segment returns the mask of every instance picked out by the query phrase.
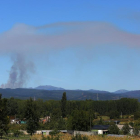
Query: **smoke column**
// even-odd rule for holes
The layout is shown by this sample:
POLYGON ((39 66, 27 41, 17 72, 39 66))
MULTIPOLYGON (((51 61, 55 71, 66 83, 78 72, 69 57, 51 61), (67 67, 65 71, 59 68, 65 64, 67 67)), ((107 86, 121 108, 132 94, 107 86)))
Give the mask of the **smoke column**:
POLYGON ((24 56, 20 54, 15 54, 17 55, 13 55, 15 56, 11 58, 13 62, 13 64, 9 73, 9 78, 7 83, 6 84, 2 84, 1 87, 2 88, 22 88, 26 83, 29 77, 29 75, 32 71, 33 74, 34 70, 34 64, 32 62, 28 62, 26 61, 24 56))
POLYGON ((12 57, 13 64, 9 73, 9 78, 7 83, 0 86, 3 88, 17 88, 25 86, 29 77, 30 73, 34 71, 34 64, 28 61, 30 60, 26 58, 24 54, 27 56, 31 55, 36 56, 36 54, 40 55, 44 55, 48 54, 52 51, 58 51, 67 48, 78 48, 79 50, 78 54, 80 54, 81 47, 87 50, 89 50, 93 47, 108 46, 106 45, 115 46, 120 46, 135 47, 140 48, 140 34, 136 34, 124 31, 109 23, 101 22, 64 22, 58 23, 50 24, 38 27, 30 26, 23 24, 17 24, 9 30, 5 32, 0 34, 0 54, 17 54, 12 57))

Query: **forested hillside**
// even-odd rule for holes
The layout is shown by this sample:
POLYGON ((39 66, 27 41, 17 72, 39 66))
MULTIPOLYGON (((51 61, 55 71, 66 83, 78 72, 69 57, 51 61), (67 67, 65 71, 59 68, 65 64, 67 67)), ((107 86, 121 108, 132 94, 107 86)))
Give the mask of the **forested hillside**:
POLYGON ((83 90, 44 90, 30 89, 22 88, 18 88, 16 89, 0 89, 0 93, 4 96, 2 97, 8 98, 12 97, 20 99, 29 99, 30 97, 34 98, 39 99, 39 98, 45 100, 60 100, 62 96, 62 93, 65 92, 67 93, 67 99, 70 100, 84 100, 88 99, 97 100, 97 96, 98 98, 98 100, 115 100, 119 99, 123 97, 129 97, 133 98, 133 96, 136 98, 138 98, 140 97, 140 93, 138 92, 136 97, 134 93, 130 96, 130 92, 121 94, 117 94, 106 92, 102 92, 104 93, 98 92, 100 93, 90 90, 87 91, 83 90))

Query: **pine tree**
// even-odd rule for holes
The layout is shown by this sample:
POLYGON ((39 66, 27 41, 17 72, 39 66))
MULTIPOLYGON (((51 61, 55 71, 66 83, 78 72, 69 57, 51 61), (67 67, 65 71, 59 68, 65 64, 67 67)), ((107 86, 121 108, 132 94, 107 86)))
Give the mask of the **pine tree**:
POLYGON ((61 109, 63 119, 65 116, 66 118, 66 109, 67 103, 66 92, 64 92, 61 100, 61 109))
POLYGON ((2 96, 0 93, 0 134, 2 139, 3 134, 6 133, 6 135, 9 128, 8 125, 9 124, 9 120, 7 108, 7 99, 2 99, 1 96, 2 96))
POLYGON ((28 101, 27 99, 25 110, 25 116, 27 123, 27 128, 26 128, 28 133, 32 134, 31 135, 38 129, 39 125, 39 117, 38 113, 37 109, 38 111, 36 103, 31 97, 28 101))

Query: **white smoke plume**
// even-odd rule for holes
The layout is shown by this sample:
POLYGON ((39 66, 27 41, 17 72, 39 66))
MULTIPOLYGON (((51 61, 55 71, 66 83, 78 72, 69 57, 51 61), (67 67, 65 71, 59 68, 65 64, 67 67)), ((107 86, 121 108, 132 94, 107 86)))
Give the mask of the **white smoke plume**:
POLYGON ((26 84, 28 77, 29 79, 29 73, 34 70, 32 69, 34 68, 33 63, 29 63, 28 60, 25 59, 24 54, 28 55, 32 54, 34 55, 39 54, 48 53, 53 50, 59 50, 68 47, 83 47, 87 49, 97 46, 106 45, 112 45, 110 46, 117 45, 121 45, 131 47, 140 47, 140 36, 139 34, 135 34, 124 31, 108 23, 100 22, 72 22, 64 23, 66 22, 62 23, 59 23, 51 24, 39 27, 30 26, 23 24, 18 24, 16 25, 10 30, 0 34, 0 55, 1 53, 12 54, 16 54, 15 58, 11 60, 13 60, 13 64, 10 71, 9 78, 8 82, 6 84, 2 84, 2 86, 0 87, 7 88, 15 88, 22 87, 26 84))
POLYGON ((82 47, 86 48, 98 46, 111 44, 112 46, 115 45, 123 45, 131 47, 140 47, 140 35, 124 31, 108 23, 100 22, 75 22, 71 23, 59 23, 47 25, 39 27, 29 26, 24 24, 20 24, 16 25, 10 30, 1 34, 0 35, 0 53, 19 53, 24 54, 22 53, 29 54, 34 53, 34 54, 38 53, 47 52, 53 50, 58 50, 68 47, 82 47))
POLYGON ((34 64, 32 62, 28 62, 26 61, 24 56, 20 54, 16 54, 16 55, 13 56, 15 57, 12 57, 13 64, 9 73, 9 78, 7 83, 6 84, 2 84, 1 87, 2 88, 15 88, 24 87, 29 77, 30 72, 32 72, 33 74, 34 70, 34 64))

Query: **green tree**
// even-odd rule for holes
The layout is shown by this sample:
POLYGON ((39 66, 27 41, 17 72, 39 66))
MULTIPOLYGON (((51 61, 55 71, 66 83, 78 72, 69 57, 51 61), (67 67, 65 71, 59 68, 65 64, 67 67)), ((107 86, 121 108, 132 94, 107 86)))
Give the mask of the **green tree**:
POLYGON ((33 132, 34 134, 35 132, 39 127, 39 117, 37 109, 38 111, 38 109, 35 101, 31 98, 28 100, 27 100, 25 108, 25 116, 27 123, 27 129, 26 127, 28 134, 29 132, 32 136, 33 132))
POLYGON ((135 121, 136 122, 132 124, 134 125, 130 125, 134 128, 134 135, 138 135, 139 134, 140 126, 140 117, 139 119, 135 121))
POLYGON ((133 130, 134 134, 134 135, 138 136, 139 134, 139 130, 140 128, 137 126, 135 126, 133 130))
POLYGON ((126 134, 124 135, 129 134, 130 130, 130 128, 128 124, 127 123, 123 126, 122 130, 123 134, 126 134))
POLYGON ((0 93, 0 134, 2 139, 3 134, 6 133, 7 134, 9 127, 8 128, 9 120, 7 108, 7 99, 2 99, 1 96, 2 96, 0 93))
POLYGON ((131 114, 138 111, 139 105, 138 99, 123 98, 119 99, 121 100, 117 100, 117 109, 120 114, 122 112, 123 115, 126 115, 127 113, 127 115, 130 114, 131 114))
POLYGON ((67 120, 64 118, 62 118, 61 113, 61 109, 60 108, 56 108, 55 110, 54 108, 50 116, 50 120, 46 123, 44 124, 46 125, 44 125, 46 129, 57 130, 65 130, 66 128, 66 124, 67 120))
POLYGON ((116 124, 112 124, 112 126, 111 124, 108 130, 110 134, 119 134, 119 129, 116 124))
POLYGON ((36 103, 39 109, 39 115, 42 117, 40 118, 45 117, 47 116, 45 106, 43 105, 45 105, 43 101, 43 99, 38 99, 37 98, 36 103))
POLYGON ((22 121, 24 118, 25 112, 26 100, 20 100, 17 102, 18 106, 18 115, 17 115, 22 121))
POLYGON ((63 119, 65 116, 66 118, 66 113, 67 103, 66 92, 64 92, 61 100, 61 109, 63 119))
POLYGON ((138 111, 134 113, 134 118, 135 120, 140 119, 140 112, 138 111))
POLYGON ((8 98, 7 107, 8 111, 8 115, 11 116, 17 114, 18 110, 18 105, 16 100, 12 97, 9 99, 8 98))
MULTIPOLYGON (((54 129, 52 130, 56 129, 60 129, 58 128, 59 126, 59 121, 61 118, 61 109, 59 108, 55 108, 57 109, 53 109, 51 114, 50 117, 50 121, 49 121, 46 123, 47 129, 54 129)), ((62 125, 61 123, 60 125, 62 125)))
POLYGON ((104 123, 102 117, 100 117, 100 119, 98 123, 99 125, 103 125, 104 123))
POLYGON ((110 111, 109 115, 110 119, 114 119, 119 118, 119 112, 116 110, 112 111, 110 111))
POLYGON ((71 116, 69 116, 68 121, 68 129, 83 131, 87 131, 90 130, 90 126, 94 125, 93 124, 93 115, 91 115, 91 112, 80 110, 74 110, 71 116))

